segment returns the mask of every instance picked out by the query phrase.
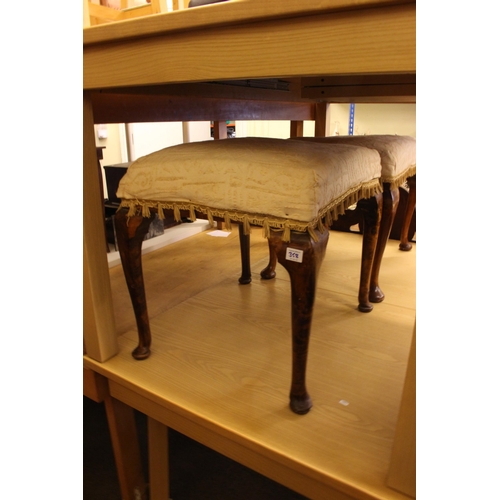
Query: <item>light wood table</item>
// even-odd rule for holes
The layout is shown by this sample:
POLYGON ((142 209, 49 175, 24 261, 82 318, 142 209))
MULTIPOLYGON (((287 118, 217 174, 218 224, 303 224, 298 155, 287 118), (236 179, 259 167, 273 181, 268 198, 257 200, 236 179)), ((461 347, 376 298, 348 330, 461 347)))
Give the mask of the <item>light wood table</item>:
MULTIPOLYGON (((323 473, 290 455, 256 442, 234 428, 186 407, 181 408, 165 395, 160 397, 151 386, 157 384, 157 373, 151 373, 151 380, 129 378, 137 369, 119 354, 126 339, 117 339, 112 305, 93 128, 93 123, 246 119, 291 119, 293 133, 300 135, 302 120, 316 120, 316 136, 329 135, 328 102, 414 102, 416 67, 416 2, 363 0, 324 0, 320 2, 305 2, 297 0, 249 0, 227 2, 85 29, 83 35, 84 80, 83 107, 84 129, 84 314, 85 366, 109 380, 110 394, 116 399, 145 412, 153 421, 183 429, 192 437, 209 436, 201 439, 259 472, 265 464, 268 476, 303 492, 296 483, 307 484, 310 498, 403 498, 393 488, 376 493, 337 481, 326 480, 323 473)), ((396 479, 389 477, 389 482, 410 494, 415 481, 411 469, 395 472, 396 479)), ((412 442, 413 425, 400 425, 394 441, 412 442)), ((403 395, 402 416, 414 401, 410 382, 403 395)), ((407 446, 395 447, 394 464, 405 460, 407 446)), ((166 453, 156 446, 156 462, 164 463, 166 453)), ((164 433, 164 426, 151 424, 151 435, 164 433)), ((158 480, 158 493, 165 486, 158 480)))

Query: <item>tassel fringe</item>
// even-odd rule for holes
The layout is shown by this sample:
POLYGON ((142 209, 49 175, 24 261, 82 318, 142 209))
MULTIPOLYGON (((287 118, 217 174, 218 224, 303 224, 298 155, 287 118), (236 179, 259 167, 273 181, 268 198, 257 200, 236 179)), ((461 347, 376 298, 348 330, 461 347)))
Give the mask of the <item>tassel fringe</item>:
POLYGON ((135 205, 130 205, 129 208, 127 215, 128 218, 135 216, 136 210, 136 209, 135 205))
POLYGON ((174 214, 174 219, 176 222, 180 222, 181 221, 181 217, 180 210, 177 204, 174 204, 173 208, 174 214))
POLYGON ((207 218, 208 220, 210 225, 212 226, 214 225, 214 221, 213 217, 212 212, 211 210, 207 208, 207 218))
POLYGON ((316 232, 312 227, 308 227, 308 232, 311 237, 312 238, 314 242, 318 242, 319 240, 316 232))
POLYGON ((286 221, 284 227, 282 238, 282 241, 286 242, 290 242, 291 236, 290 226, 289 221, 286 221))
POLYGON ((192 222, 196 221, 196 217, 194 205, 190 205, 190 218, 192 222))
POLYGON ((158 212, 158 216, 160 220, 164 220, 165 218, 165 217, 162 205, 159 202, 158 205, 158 209, 157 207, 158 212))
POLYGON ((181 221, 181 210, 189 211, 191 220, 196 220, 196 213, 206 214, 208 220, 212 225, 215 217, 223 219, 226 231, 232 231, 232 222, 243 224, 244 234, 251 234, 251 225, 262 226, 263 236, 267 238, 271 235, 271 230, 283 231, 282 240, 286 242, 290 241, 292 231, 303 232, 308 232, 315 241, 317 241, 316 229, 320 232, 326 231, 334 221, 350 207, 356 203, 359 199, 372 197, 382 192, 382 185, 379 179, 374 179, 350 190, 340 197, 334 200, 317 213, 316 217, 310 221, 300 221, 271 216, 267 214, 250 213, 222 210, 217 208, 191 203, 145 200, 123 199, 119 208, 128 208, 127 217, 133 217, 140 214, 144 217, 151 217, 151 212, 157 212, 160 219, 164 219, 165 215, 164 211, 169 210, 173 211, 174 218, 177 222, 181 221))
POLYGON ((413 165, 405 171, 394 178, 394 177, 387 178, 383 177, 379 180, 383 184, 389 184, 391 190, 396 189, 402 186, 406 183, 407 178, 411 177, 416 175, 416 165, 413 165))
POLYGON ((263 227, 263 232, 262 234, 264 238, 269 238, 271 233, 270 232, 270 227, 268 218, 265 218, 263 222, 262 229, 263 227))
POLYGON ((251 233, 251 226, 249 220, 249 218, 247 214, 245 214, 244 217, 243 224, 244 234, 246 235, 250 235, 251 233))
POLYGON ((229 212, 225 212, 224 215, 224 221, 225 229, 228 231, 232 231, 231 220, 229 212))
POLYGON ((143 204, 142 209, 142 216, 146 218, 149 218, 151 215, 149 207, 148 208, 147 204, 143 204))

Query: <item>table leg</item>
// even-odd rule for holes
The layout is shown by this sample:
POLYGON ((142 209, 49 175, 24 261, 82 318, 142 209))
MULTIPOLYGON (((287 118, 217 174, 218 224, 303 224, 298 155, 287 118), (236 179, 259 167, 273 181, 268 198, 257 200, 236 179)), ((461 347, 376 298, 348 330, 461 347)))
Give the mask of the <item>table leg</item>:
POLYGON ((105 407, 118 476, 121 492, 122 500, 146 500, 146 488, 142 468, 140 461, 140 451, 134 412, 133 408, 115 399, 108 395, 104 400, 105 407))
POLYGON ((149 500, 165 500, 169 499, 169 466, 168 443, 168 428, 163 424, 148 416, 148 443, 149 465, 149 500))

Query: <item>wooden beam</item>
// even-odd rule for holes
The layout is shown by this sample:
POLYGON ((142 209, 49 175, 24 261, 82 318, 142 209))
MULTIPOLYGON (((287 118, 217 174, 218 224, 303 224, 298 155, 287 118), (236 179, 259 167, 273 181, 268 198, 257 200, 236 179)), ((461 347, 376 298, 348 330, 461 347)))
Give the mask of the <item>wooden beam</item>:
MULTIPOLYGON (((278 78, 307 77, 322 74, 378 74, 411 73, 416 71, 416 11, 414 3, 320 14, 289 19, 268 20, 221 26, 194 31, 168 32, 154 36, 97 45, 85 45, 83 55, 83 84, 86 89, 110 88, 124 86, 240 79, 249 78, 278 78), (291 51, 290 40, 294 42, 291 51)), ((152 21, 164 17, 188 14, 192 11, 213 10, 218 6, 231 8, 231 3, 246 8, 255 2, 225 2, 202 8, 151 16, 152 21)))
POLYGON ((291 138, 298 137, 303 137, 304 122, 302 121, 298 121, 292 120, 290 124, 290 136, 291 138))
POLYGON ((232 99, 214 99, 190 96, 147 95, 103 93, 92 93, 92 103, 95 123, 118 123, 166 121, 200 121, 209 120, 213 121, 240 120, 310 120, 314 119, 314 104, 297 102, 282 102, 253 100, 247 101, 232 99))
POLYGON ((323 137, 330 136, 330 110, 329 103, 325 102, 321 102, 316 104, 315 111, 315 137, 323 137))
POLYGON ((332 102, 416 102, 416 73, 408 74, 333 76, 302 78, 301 98, 324 100, 332 102))
POLYGON ((128 96, 136 94, 143 95, 159 95, 168 96, 218 98, 223 99, 276 101, 285 102, 304 102, 311 103, 310 99, 301 98, 302 83, 300 78, 271 79, 256 79, 213 81, 207 82, 172 84, 149 86, 140 86, 106 89, 100 89, 101 93, 123 94, 128 96))

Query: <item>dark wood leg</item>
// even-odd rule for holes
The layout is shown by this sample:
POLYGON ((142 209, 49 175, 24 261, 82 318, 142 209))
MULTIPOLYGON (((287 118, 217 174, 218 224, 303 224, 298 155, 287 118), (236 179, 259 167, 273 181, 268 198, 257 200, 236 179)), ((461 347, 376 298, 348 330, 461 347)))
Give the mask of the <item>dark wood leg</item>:
POLYGON ((270 240, 268 240, 269 246, 269 262, 266 268, 262 270, 260 274, 262 279, 266 279, 266 280, 275 278, 276 274, 275 270, 277 261, 276 255, 271 244, 270 240))
POLYGON ((383 301, 385 297, 379 285, 379 274, 382 260, 386 245, 391 229, 399 202, 399 189, 395 189, 391 190, 388 184, 384 184, 382 207, 382 214, 380 223, 380 227, 370 283, 370 294, 369 296, 370 302, 379 303, 383 301))
POLYGON ((291 121, 290 124, 290 138, 303 137, 303 133, 304 121, 291 121))
POLYGON ((239 284, 248 284, 252 281, 250 265, 250 235, 245 235, 244 232, 243 224, 238 224, 239 232, 239 236, 241 257, 242 269, 242 274, 239 280, 239 284))
POLYGON ((226 121, 214 121, 213 131, 214 133, 214 140, 218 140, 227 139, 227 125, 226 121))
POLYGON ((314 242, 308 233, 292 233, 291 242, 283 242, 281 238, 282 232, 273 232, 269 239, 270 244, 280 264, 284 266, 290 276, 291 285, 292 335, 292 380, 290 394, 290 407, 296 414, 306 414, 312 406, 312 401, 306 389, 306 370, 310 332, 316 288, 317 276, 324 257, 330 232, 318 233, 319 242, 314 242), (301 262, 289 259, 295 259, 297 255, 301 256, 301 262))
MULTIPOLYGON (((367 227, 363 232, 363 243, 360 285, 358 297, 359 304, 358 309, 362 312, 370 312, 374 307, 370 302, 370 278, 374 263, 377 241, 378 243, 379 232, 382 210, 382 194, 369 200, 359 200, 356 211, 358 215, 362 217, 362 225, 367 227)), ((276 275, 276 257, 270 243, 269 250, 269 262, 266 268, 262 270, 260 274, 263 279, 273 279, 276 275)))
POLYGON ((133 357, 138 360, 146 359, 150 354, 151 336, 142 268, 142 260, 141 256, 142 242, 154 217, 147 218, 140 216, 127 217, 127 210, 119 210, 115 216, 115 224, 118 246, 122 264, 126 280, 134 310, 138 331, 139 339, 139 343, 132 353, 133 357))
POLYGON ((359 291, 358 296, 358 310, 362 312, 369 312, 374 308, 369 299, 370 282, 379 233, 380 223, 382 212, 382 193, 369 199, 363 199, 357 202, 357 206, 363 218, 363 240, 359 291))
POLYGON ((407 182, 409 187, 409 191, 405 213, 401 230, 401 237, 400 242, 399 249, 403 251, 409 251, 412 249, 412 245, 409 241, 409 229, 413 214, 415 209, 416 203, 416 176, 412 176, 407 179, 407 182))

